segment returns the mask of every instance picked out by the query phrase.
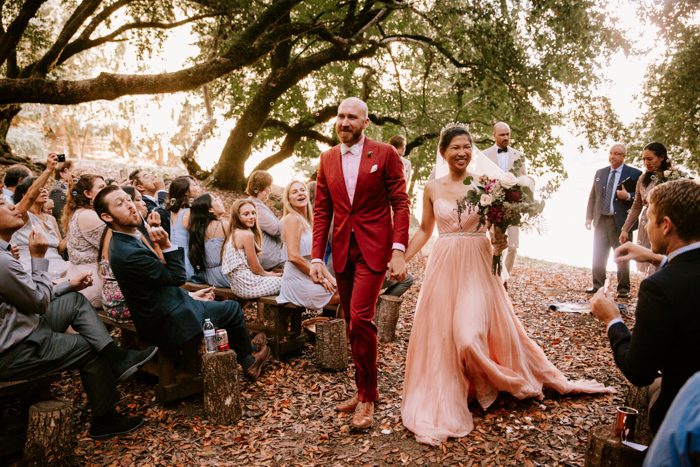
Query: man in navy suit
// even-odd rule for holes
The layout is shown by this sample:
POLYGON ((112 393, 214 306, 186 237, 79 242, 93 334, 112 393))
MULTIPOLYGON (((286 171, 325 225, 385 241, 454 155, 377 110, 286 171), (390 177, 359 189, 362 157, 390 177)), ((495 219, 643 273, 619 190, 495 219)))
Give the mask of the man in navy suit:
MULTIPOLYGON (((606 277, 606 266, 610 251, 620 246, 619 237, 621 229, 634 200, 633 189, 629 192, 617 189, 622 181, 625 185, 634 187, 642 172, 624 164, 626 150, 624 145, 619 143, 611 146, 609 154, 610 166, 600 169, 596 172, 587 207, 586 222, 586 228, 590 230, 592 224, 594 228, 594 245, 592 271, 593 281, 593 287, 585 291, 589 293, 594 293, 604 285, 606 277)), ((617 292, 619 298, 628 298, 630 289, 629 272, 629 262, 617 264, 617 292)))
POLYGON ((700 184, 687 179, 667 182, 655 187, 649 195, 647 231, 653 252, 629 241, 615 251, 617 261, 634 260, 658 265, 658 270, 640 284, 634 332, 630 332, 621 319, 617 306, 600 289, 591 301, 592 313, 605 323, 616 364, 630 382, 636 386, 650 386, 649 425, 654 433, 659 428, 671 403, 685 382, 700 369, 700 303, 697 298, 697 289, 700 282, 700 184), (660 385, 653 383, 661 375, 660 385))
POLYGON ((264 343, 259 343, 259 350, 252 345, 240 305, 234 301, 210 301, 196 300, 181 287, 186 281, 183 249, 172 247, 167 234, 161 227, 152 227, 149 232, 153 245, 157 245, 162 252, 162 258, 144 242, 138 229, 142 221, 130 196, 117 186, 109 186, 102 190, 94 200, 95 211, 114 233, 110 246, 110 265, 128 304, 137 330, 144 339, 165 348, 178 347, 193 339, 201 339, 204 320, 209 317, 215 326, 226 330, 230 344, 249 379, 256 380, 271 351, 264 343))

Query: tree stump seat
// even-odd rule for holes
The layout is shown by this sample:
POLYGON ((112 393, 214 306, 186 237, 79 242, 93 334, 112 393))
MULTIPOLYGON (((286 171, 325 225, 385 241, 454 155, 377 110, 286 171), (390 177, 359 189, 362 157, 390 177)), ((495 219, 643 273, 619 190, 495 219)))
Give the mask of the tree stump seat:
POLYGON ((73 406, 72 402, 56 400, 42 401, 32 405, 29 410, 29 420, 23 461, 24 465, 38 465, 67 466, 76 464, 73 458, 73 447, 74 443, 72 415, 73 411, 73 406))
POLYGON ((0 459, 22 452, 26 439, 30 406, 38 401, 51 399, 50 384, 59 379, 60 373, 52 373, 35 378, 21 380, 0 382, 0 459))

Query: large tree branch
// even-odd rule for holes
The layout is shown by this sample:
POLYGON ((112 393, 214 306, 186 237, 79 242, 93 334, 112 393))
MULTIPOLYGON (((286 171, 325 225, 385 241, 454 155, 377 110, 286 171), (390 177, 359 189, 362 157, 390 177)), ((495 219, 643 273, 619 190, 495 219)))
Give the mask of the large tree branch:
POLYGON ((92 101, 101 99, 110 100, 126 95, 170 93, 194 89, 226 74, 251 64, 269 52, 279 43, 310 26, 301 24, 293 24, 275 28, 280 15, 300 0, 280 0, 269 7, 256 23, 247 28, 222 56, 208 60, 203 63, 175 72, 152 75, 133 75, 102 73, 95 78, 75 81, 59 80, 53 81, 40 78, 14 79, 0 79, 0 104, 15 103, 44 103, 66 105, 92 101))
POLYGON ((162 29, 164 30, 171 29, 205 18, 216 16, 212 14, 203 14, 184 19, 173 23, 153 22, 136 22, 123 25, 111 33, 95 39, 83 39, 82 36, 66 46, 58 60, 57 64, 63 63, 71 57, 88 49, 99 46, 108 42, 117 40, 116 38, 125 32, 138 29, 162 29))
POLYGON ((0 36, 0 64, 4 63, 7 59, 9 54, 15 49, 21 38, 30 20, 34 17, 36 13, 47 0, 27 0, 23 5, 18 15, 9 25, 6 32, 0 36))
POLYGON ((474 62, 468 62, 462 61, 455 57, 453 53, 442 44, 435 40, 427 36, 412 34, 398 34, 384 37, 381 42, 384 44, 388 44, 393 42, 412 43, 423 45, 435 49, 452 63, 455 67, 472 69, 478 65, 474 62))
POLYGON ((87 19, 95 12, 102 0, 84 0, 76 9, 66 23, 55 42, 51 47, 37 63, 29 67, 23 74, 23 76, 44 76, 53 69, 61 53, 71 39, 87 19))
POLYGON ((88 40, 89 38, 99 25, 106 21, 113 13, 125 6, 138 0, 118 0, 104 8, 97 14, 96 14, 83 30, 79 38, 83 40, 88 40))

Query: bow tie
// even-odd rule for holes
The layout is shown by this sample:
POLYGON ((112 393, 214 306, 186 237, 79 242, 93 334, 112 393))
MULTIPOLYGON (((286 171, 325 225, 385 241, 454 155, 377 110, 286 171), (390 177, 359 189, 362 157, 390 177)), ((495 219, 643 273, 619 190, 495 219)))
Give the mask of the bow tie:
POLYGON ((508 149, 506 148, 498 148, 497 151, 497 153, 507 153, 508 151, 508 149))

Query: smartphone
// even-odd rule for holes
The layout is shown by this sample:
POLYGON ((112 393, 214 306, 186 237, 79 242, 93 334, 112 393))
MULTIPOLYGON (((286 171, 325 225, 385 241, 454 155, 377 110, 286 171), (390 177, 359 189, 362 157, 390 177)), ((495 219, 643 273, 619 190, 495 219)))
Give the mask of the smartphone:
POLYGON ((60 163, 62 163, 66 161, 66 157, 65 154, 57 154, 57 161, 60 163))

